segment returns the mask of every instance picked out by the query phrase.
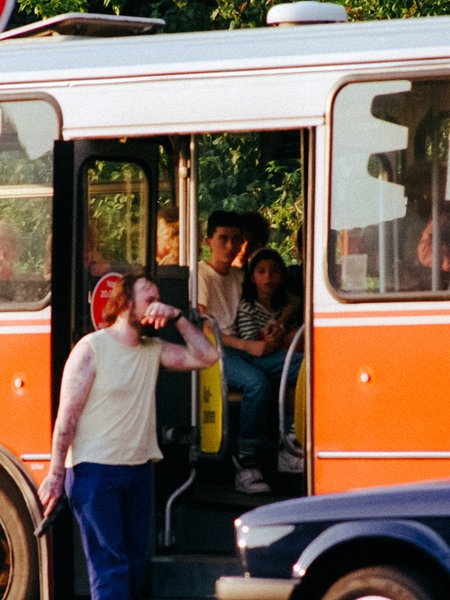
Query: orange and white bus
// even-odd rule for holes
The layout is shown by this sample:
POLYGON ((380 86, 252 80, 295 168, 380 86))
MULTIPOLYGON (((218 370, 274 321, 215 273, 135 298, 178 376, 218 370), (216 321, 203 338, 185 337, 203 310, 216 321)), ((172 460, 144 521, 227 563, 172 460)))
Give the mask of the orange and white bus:
MULTIPOLYGON (((450 476, 450 420, 446 350, 450 337, 450 267, 446 258, 449 237, 450 17, 440 17, 359 23, 319 23, 297 27, 290 13, 281 17, 293 26, 219 32, 164 34, 157 20, 70 14, 0 35, 0 588, 1 600, 63 599, 87 597, 88 589, 76 532, 68 515, 63 515, 52 533, 36 540, 32 533, 43 515, 35 491, 48 469, 61 372, 70 349, 82 335, 101 325, 102 307, 118 273, 145 267, 158 276, 162 297, 197 318, 197 269, 202 193, 210 172, 198 166, 220 136, 252 139, 261 150, 261 161, 294 161, 302 176, 298 195, 304 202, 304 369, 295 421, 305 456, 304 475, 286 478, 268 472, 275 494, 262 499, 234 493, 231 459, 238 402, 227 402, 226 386, 208 375, 161 373, 158 391, 158 424, 165 460, 155 466, 153 537, 149 555, 148 598, 211 597, 218 575, 234 574, 233 519, 249 507, 280 498, 450 476), (156 265, 157 216, 160 206, 176 207, 179 220, 179 257, 175 265, 156 265)), ((216 208, 228 206, 227 199, 218 195, 216 208)))

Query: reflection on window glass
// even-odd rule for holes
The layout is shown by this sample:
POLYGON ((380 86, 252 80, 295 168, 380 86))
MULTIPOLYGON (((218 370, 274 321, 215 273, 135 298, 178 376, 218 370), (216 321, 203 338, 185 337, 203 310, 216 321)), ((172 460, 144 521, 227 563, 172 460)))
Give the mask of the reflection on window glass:
POLYGON ((51 220, 52 216, 53 144, 58 132, 58 121, 54 109, 44 101, 0 102, 0 310, 39 308, 49 294, 51 269, 51 220))
POLYGON ((108 271, 116 269, 122 270, 127 266, 145 266, 148 235, 148 181, 143 169, 136 163, 95 160, 88 165, 88 230, 85 253, 91 275, 98 277, 108 271))
POLYGON ((369 294, 391 294, 447 290, 450 283, 450 193, 448 178, 450 116, 450 83, 443 81, 407 81, 360 82, 348 85, 337 94, 333 116, 332 177, 330 227, 328 239, 330 281, 338 292, 359 297, 369 294))

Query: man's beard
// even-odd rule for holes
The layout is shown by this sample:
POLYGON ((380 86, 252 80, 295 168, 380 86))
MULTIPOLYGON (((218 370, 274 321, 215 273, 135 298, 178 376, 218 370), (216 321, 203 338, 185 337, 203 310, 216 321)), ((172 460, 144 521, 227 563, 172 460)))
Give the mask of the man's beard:
POLYGON ((134 300, 133 302, 130 309, 128 317, 128 324, 139 331, 141 331, 142 325, 141 321, 136 317, 135 311, 135 307, 134 300))

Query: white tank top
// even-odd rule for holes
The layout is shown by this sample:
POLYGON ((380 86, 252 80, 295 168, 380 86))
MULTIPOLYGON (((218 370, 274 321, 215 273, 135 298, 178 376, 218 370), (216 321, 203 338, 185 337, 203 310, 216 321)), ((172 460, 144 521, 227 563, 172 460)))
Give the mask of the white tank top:
POLYGON ((88 343, 93 350, 96 375, 84 409, 81 415, 74 440, 67 454, 66 467, 71 467, 82 462, 91 462, 112 465, 136 465, 163 458, 157 442, 156 421, 155 390, 160 364, 161 345, 159 338, 142 338, 139 346, 129 347, 116 340, 109 334, 108 329, 101 329, 84 337, 79 343, 88 343))

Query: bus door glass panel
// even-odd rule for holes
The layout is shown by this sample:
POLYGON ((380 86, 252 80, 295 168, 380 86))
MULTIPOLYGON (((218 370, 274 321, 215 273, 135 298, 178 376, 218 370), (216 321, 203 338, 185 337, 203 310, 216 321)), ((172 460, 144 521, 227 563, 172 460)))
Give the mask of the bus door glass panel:
POLYGON ((144 268, 147 258, 148 236, 148 226, 149 182, 143 169, 137 163, 102 160, 92 160, 87 165, 87 232, 85 249, 87 268, 92 277, 96 278, 111 270, 118 270, 144 268))
POLYGON ((86 233, 83 237, 84 243, 83 253, 84 261, 84 284, 87 288, 81 297, 88 299, 89 307, 86 303, 82 303, 84 328, 99 328, 105 325, 102 312, 109 294, 119 274, 144 270, 147 262, 149 219, 149 182, 143 167, 131 161, 91 159, 83 166, 86 179, 86 233))
POLYGON ((92 142, 84 152, 86 158, 81 161, 79 180, 82 199, 82 213, 76 221, 82 224, 83 234, 75 233, 77 249, 75 262, 82 265, 82 270, 75 268, 79 282, 76 294, 78 308, 75 315, 77 338, 87 332, 104 325, 102 313, 109 291, 118 275, 128 272, 144 272, 155 273, 156 237, 156 214, 158 201, 166 203, 173 202, 173 179, 171 175, 172 161, 165 145, 146 143, 128 142, 124 145, 108 142, 103 149, 101 142, 92 142))
POLYGON ((51 264, 51 232, 53 183, 53 142, 58 135, 59 125, 56 111, 49 103, 42 100, 23 100, 17 101, 0 102, 0 310, 37 310, 49 303, 51 264))

